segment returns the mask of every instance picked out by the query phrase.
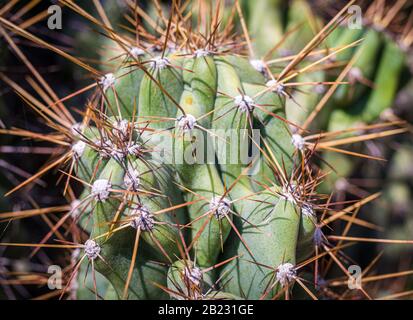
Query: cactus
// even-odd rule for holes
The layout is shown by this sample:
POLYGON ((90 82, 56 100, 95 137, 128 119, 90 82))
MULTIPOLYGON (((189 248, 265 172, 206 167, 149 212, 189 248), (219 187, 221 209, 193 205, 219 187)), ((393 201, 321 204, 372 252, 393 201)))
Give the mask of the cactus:
MULTIPOLYGON (((185 18, 187 7, 172 6, 169 18, 160 7, 160 23, 154 26, 148 18, 149 31, 139 29, 136 41, 106 25, 102 29, 108 36, 108 45, 115 50, 102 55, 102 61, 110 60, 111 71, 105 74, 88 67, 96 77, 95 90, 78 124, 68 117, 59 119, 55 108, 44 116, 55 123, 62 134, 61 144, 68 148, 50 167, 66 164, 66 192, 75 182, 83 185, 83 191, 59 224, 72 217, 79 232, 88 236, 78 237, 70 248, 78 250, 74 258, 71 277, 66 286, 77 298, 103 297, 114 299, 269 299, 290 295, 297 283, 312 298, 316 298, 300 275, 301 270, 317 258, 318 249, 327 250, 329 244, 321 230, 325 225, 319 213, 332 209, 326 200, 329 196, 316 192, 325 177, 311 157, 324 149, 334 151, 341 143, 341 132, 333 132, 338 142, 321 134, 308 135, 315 107, 323 93, 315 91, 309 96, 301 95, 299 87, 337 86, 342 80, 327 81, 324 69, 328 50, 315 59, 312 54, 324 42, 326 32, 335 30, 314 17, 305 1, 296 0, 291 7, 288 29, 294 36, 284 35, 279 19, 280 11, 266 11, 280 6, 279 1, 261 1, 262 7, 236 1, 232 11, 223 5, 226 24, 220 24, 220 16, 209 16, 210 8, 223 8, 219 1, 206 10, 200 9, 193 20, 185 18), (302 10, 315 19, 294 32, 302 10), (278 46, 297 53, 284 62, 278 46), (241 34, 233 36, 233 21, 237 17, 241 34), (261 31, 260 12, 266 12, 265 31, 261 31), (267 41, 266 30, 276 33, 271 41, 267 41), (301 114, 291 110, 302 106, 307 110, 301 114), (80 284, 86 276, 87 291, 80 284), (242 7, 247 7, 247 16, 243 16, 242 7), (93 274, 87 274, 89 264, 93 274)), ((372 97, 361 120, 368 122, 377 115, 375 100, 387 105, 392 97, 372 97)), ((405 128, 381 131, 383 136, 406 132, 405 128)), ((351 57, 344 44, 332 51, 351 57)), ((399 75, 401 62, 395 60, 394 75, 399 75)), ((379 138, 365 134, 356 142, 379 138)), ((333 26, 341 17, 348 5, 332 21, 333 26)), ((377 84, 382 83, 383 74, 379 69, 377 84)), ((390 44, 384 56, 394 53, 390 44)), ((31 182, 33 177, 12 191, 31 182)), ((71 9, 80 10, 74 3, 71 9)))

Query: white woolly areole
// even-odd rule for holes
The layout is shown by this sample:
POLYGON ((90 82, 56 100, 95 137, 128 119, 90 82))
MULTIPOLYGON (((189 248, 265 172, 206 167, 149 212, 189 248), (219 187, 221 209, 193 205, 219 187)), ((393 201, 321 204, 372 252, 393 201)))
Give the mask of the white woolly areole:
POLYGON ((216 196, 211 199, 211 200, 209 204, 209 209, 214 212, 213 213, 216 219, 220 220, 229 214, 231 206, 231 203, 229 199, 221 197, 222 196, 216 196))
POLYGON ((134 191, 136 191, 139 187, 140 183, 139 172, 135 169, 130 169, 125 173, 124 180, 124 185, 134 191))
POLYGON ((170 65, 170 61, 168 58, 164 57, 158 57, 151 59, 150 62, 151 67, 155 69, 163 69, 170 65))
POLYGON ((116 148, 115 147, 112 151, 111 149, 110 155, 111 157, 116 159, 120 161, 126 156, 124 151, 120 149, 116 148))
POLYGON ((128 154, 138 156, 142 155, 143 149, 143 148, 140 144, 136 143, 132 143, 128 146, 127 150, 128 154))
POLYGON ((318 94, 322 94, 326 92, 326 86, 323 84, 319 84, 314 87, 314 91, 318 94))
POLYGON ((120 140, 125 141, 129 140, 129 121, 127 120, 119 120, 114 123, 114 128, 113 126, 112 132, 115 136, 119 138, 120 140))
POLYGON ((337 191, 344 191, 348 188, 349 184, 345 178, 340 178, 338 179, 337 179, 335 183, 335 187, 337 191))
POLYGON ((138 47, 132 47, 130 50, 130 54, 132 57, 136 59, 145 54, 145 51, 142 49, 138 47))
POLYGON ((276 280, 281 284, 282 288, 294 279, 296 275, 296 271, 294 265, 290 263, 285 263, 278 266, 276 276, 276 280))
POLYGON ((140 228, 140 230, 145 231, 151 231, 154 227, 155 222, 154 217, 150 212, 148 208, 144 206, 135 209, 134 210, 131 215, 135 217, 134 218, 130 223, 132 227, 136 229, 140 228))
POLYGON ((253 111, 254 107, 254 102, 252 98, 246 95, 239 95, 234 98, 234 103, 237 108, 242 112, 246 112, 249 111, 249 112, 253 111))
POLYGON ((304 150, 305 145, 305 141, 303 137, 301 135, 297 134, 293 134, 292 137, 291 141, 295 148, 299 150, 304 150))
POLYGON ((111 188, 111 184, 109 180, 103 179, 98 179, 93 183, 92 188, 92 194, 95 198, 96 200, 104 202, 104 201, 108 199, 110 193, 109 189, 111 188))
POLYGON ((76 199, 77 200, 72 201, 70 205, 70 213, 71 217, 75 219, 80 215, 81 211, 81 206, 82 202, 80 200, 76 199))
POLYGON ((196 124, 196 119, 193 115, 189 114, 185 114, 187 115, 183 115, 176 119, 178 128, 184 132, 188 132, 194 128, 196 124))
POLYGON ((258 71, 258 72, 263 73, 266 71, 266 66, 264 61, 257 59, 252 59, 249 61, 253 68, 258 71))
POLYGON ((303 204, 301 208, 301 211, 303 215, 311 218, 315 216, 315 214, 314 210, 311 205, 307 204, 303 204))
POLYGON ((271 90, 279 95, 281 95, 284 91, 284 85, 275 80, 269 80, 266 84, 267 87, 271 88, 271 90))
POLYGON ((297 186, 295 184, 291 184, 283 187, 282 192, 283 196, 287 199, 286 200, 294 204, 298 203, 297 202, 296 198, 296 194, 297 190, 296 191, 297 186))
POLYGON ((85 142, 80 140, 81 141, 76 142, 72 147, 72 150, 75 156, 79 158, 82 156, 86 147, 86 143, 85 142))
POLYGON ((197 58, 201 57, 205 57, 211 55, 211 52, 207 50, 203 49, 197 49, 196 51, 195 49, 194 56, 197 58))
POLYGON ((196 267, 191 268, 189 267, 185 267, 184 270, 184 277, 190 282, 196 286, 199 287, 203 278, 203 275, 201 269, 196 267))
POLYGON ((86 241, 84 245, 84 250, 86 255, 90 260, 94 260, 99 256, 101 249, 101 247, 93 240, 90 239, 86 241))
POLYGON ((109 73, 101 77, 101 78, 99 83, 103 86, 103 90, 106 91, 109 87, 113 86, 116 80, 116 79, 113 73, 109 73))
POLYGON ((349 70, 348 74, 348 78, 350 81, 351 82, 355 82, 363 78, 363 75, 361 69, 357 67, 353 67, 349 70))
POLYGON ((388 108, 384 110, 380 115, 380 119, 383 120, 393 120, 395 116, 394 111, 392 109, 388 108))

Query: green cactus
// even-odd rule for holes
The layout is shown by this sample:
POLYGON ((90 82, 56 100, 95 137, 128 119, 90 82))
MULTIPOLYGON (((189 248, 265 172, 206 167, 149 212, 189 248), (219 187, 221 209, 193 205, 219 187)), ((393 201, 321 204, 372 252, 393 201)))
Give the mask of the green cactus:
MULTIPOLYGON (((139 76, 132 73, 111 83, 107 89, 108 99, 107 110, 115 115, 112 122, 105 122, 101 128, 88 127, 83 129, 80 140, 73 146, 76 153, 76 174, 82 179, 93 183, 89 193, 94 223, 92 237, 97 238, 110 231, 110 224, 130 225, 124 230, 115 232, 108 239, 101 237, 98 242, 107 263, 96 263, 97 270, 107 277, 120 296, 125 282, 115 280, 113 274, 115 270, 126 282, 127 266, 114 259, 109 253, 122 247, 125 253, 122 259, 129 260, 133 250, 133 228, 138 229, 144 242, 152 251, 151 255, 166 262, 172 262, 179 258, 179 232, 188 233, 194 244, 194 259, 199 267, 209 267, 215 264, 230 233, 232 224, 236 223, 247 246, 253 246, 253 241, 261 242, 263 251, 254 250, 254 258, 259 260, 267 256, 265 242, 269 246, 277 244, 279 253, 271 256, 271 264, 296 263, 295 252, 298 248, 298 232, 300 224, 300 207, 295 203, 287 201, 274 190, 268 193, 264 191, 258 196, 265 205, 248 198, 254 193, 253 184, 248 176, 242 176, 243 164, 218 165, 186 162, 170 166, 161 163, 159 156, 154 152, 138 153, 138 149, 155 149, 163 132, 173 127, 172 149, 176 157, 187 155, 193 146, 193 140, 207 139, 200 128, 209 129, 233 130, 239 145, 249 142, 242 138, 242 129, 254 122, 255 115, 265 120, 265 115, 252 104, 265 103, 270 111, 284 117, 283 107, 277 107, 277 97, 275 93, 269 93, 255 102, 246 93, 252 96, 266 88, 264 80, 253 84, 243 83, 232 63, 224 56, 207 53, 203 55, 182 58, 172 54, 162 60, 153 60, 147 75, 139 76), (156 213, 172 207, 187 203, 186 207, 191 223, 190 230, 178 228, 184 224, 182 208, 168 210, 164 215, 156 213), (255 239, 237 217, 242 218, 252 224, 258 224, 262 237, 255 239), (173 65, 192 65, 192 72, 189 79, 173 65), (139 121, 147 122, 144 133, 136 134, 139 121), (129 96, 130 88, 140 88, 136 98, 129 96), (122 106, 119 116, 115 108, 115 95, 122 106), (233 202, 240 197, 247 197, 245 201, 233 202), (184 193, 175 192, 181 185, 184 193), (137 114, 137 121, 133 122, 132 114, 137 114), (178 110, 175 104, 178 100, 180 106, 178 110), (109 144, 106 150, 105 141, 109 144), (78 147, 80 143, 84 149, 78 147)), ((271 119, 265 130, 277 134, 272 152, 291 170, 294 150, 288 130, 281 120, 271 119), (281 147, 286 156, 279 152, 281 147)), ((251 278, 242 278, 247 283, 253 281, 254 275, 260 268, 255 263, 246 263, 251 278)), ((245 253, 246 248, 243 244, 235 245, 236 240, 232 240, 233 249, 238 248, 235 254, 245 253)), ((259 78, 259 71, 249 70, 252 78, 259 78)), ((228 289, 229 293, 241 296, 239 289, 228 289)), ((251 297, 258 298, 259 286, 251 297)), ((144 253, 139 246, 138 256, 143 257, 144 253)), ((141 69, 132 72, 144 74, 141 69)), ((224 134, 217 139, 226 139, 224 134)), ((141 275, 149 277, 143 270, 141 275)), ((231 271, 235 276, 239 271, 231 271)), ((105 76, 104 81, 112 78, 105 76)))

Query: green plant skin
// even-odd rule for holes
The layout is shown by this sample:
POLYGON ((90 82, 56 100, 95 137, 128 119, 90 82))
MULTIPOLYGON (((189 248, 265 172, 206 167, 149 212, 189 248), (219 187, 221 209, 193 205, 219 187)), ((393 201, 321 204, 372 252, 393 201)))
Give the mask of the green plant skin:
MULTIPOLYGON (((93 176, 93 175, 98 176, 101 172, 107 161, 108 160, 99 156, 98 152, 92 147, 88 144, 86 144, 85 149, 81 157, 77 159, 76 163, 74 167, 75 173, 78 178, 86 182, 90 182, 93 176)), ((100 141, 100 135, 98 129, 94 127, 88 127, 80 133, 80 140, 100 141)))
MULTIPOLYGON (((172 264, 168 270, 168 276, 167 283, 168 289, 175 292, 171 295, 173 299, 181 300, 183 299, 182 294, 191 295, 193 299, 196 299, 195 294, 187 289, 189 284, 188 280, 184 280, 185 270, 186 268, 191 269, 195 266, 191 261, 178 260, 172 264), (180 293, 180 295, 175 293, 180 293)), ((202 299, 207 300, 241 300, 241 298, 226 292, 219 292, 211 289, 214 283, 210 275, 213 270, 208 272, 202 272, 202 279, 200 285, 200 291, 202 295, 202 299)))
POLYGON ((375 84, 375 90, 372 91, 365 109, 364 108, 361 120, 367 123, 370 123, 378 118, 383 111, 391 107, 395 97, 398 88, 400 76, 405 63, 405 55, 397 45, 397 44, 392 41, 387 39, 386 41, 383 55, 380 61, 379 68, 374 82, 375 84))
MULTIPOLYGON (((102 246, 101 256, 105 259, 105 262, 97 258, 95 265, 97 270, 107 277, 113 286, 119 298, 123 297, 123 292, 132 258, 132 248, 136 232, 135 230, 129 229, 121 233, 114 233, 102 246)), ((132 277, 129 288, 129 294, 128 299, 148 300, 157 299, 167 299, 168 295, 161 289, 154 284, 166 286, 166 282, 167 268, 157 263, 152 262, 150 249, 145 247, 143 243, 141 243, 138 250, 138 254, 135 263, 132 277)))
MULTIPOLYGON (((138 113, 143 121, 151 121, 148 127, 154 129, 160 130, 172 127, 174 126, 174 120, 166 121, 156 121, 168 118, 175 119, 177 114, 177 107, 173 102, 148 75, 145 75, 142 80, 140 87, 138 113), (146 117, 153 117, 151 118, 144 118, 146 117)), ((156 69, 150 71, 152 76, 164 89, 172 97, 174 101, 179 102, 184 88, 181 69, 168 67, 162 70, 156 69)), ((144 138, 148 137, 150 143, 156 145, 159 140, 158 136, 149 133, 148 135, 144 135, 144 138)), ((173 61, 175 66, 181 66, 180 60, 177 59, 173 61)))
POLYGON ((92 232, 94 223, 93 220, 93 210, 92 206, 88 205, 90 196, 90 190, 89 188, 85 188, 81 194, 78 200, 82 203, 79 207, 81 214, 77 219, 77 223, 81 228, 83 230, 90 234, 92 232))
MULTIPOLYGON (((258 125, 265 140, 271 149, 272 155, 265 148, 264 143, 261 142, 261 146, 266 152, 268 157, 272 160, 273 155, 279 164, 284 163, 287 176, 293 169, 293 160, 294 148, 291 142, 291 134, 287 124, 280 119, 273 116, 274 114, 284 119, 286 118, 284 108, 280 107, 285 104, 282 99, 273 93, 268 91, 260 96, 256 101, 256 103, 261 105, 266 111, 262 111, 257 107, 254 111, 255 116, 258 121, 258 125)), ((276 183, 272 167, 268 163, 268 158, 261 154, 261 161, 259 174, 262 180, 268 180, 276 183)), ((242 84, 246 94, 253 98, 255 96, 260 92, 267 89, 261 84, 254 84, 243 82, 242 84)), ((254 190, 260 190, 263 188, 258 185, 258 186, 252 182, 254 190)))
MULTIPOLYGON (((364 40, 355 53, 356 59, 352 67, 360 70, 362 75, 365 79, 371 80, 374 75, 375 70, 379 56, 380 48, 382 44, 382 37, 380 33, 374 29, 368 29, 363 36, 364 40)), ((340 106, 349 106, 366 92, 367 87, 364 84, 356 83, 357 84, 340 86, 337 90, 334 96, 335 102, 340 106)))
POLYGON ((338 42, 341 37, 343 33, 347 28, 340 26, 339 26, 335 28, 326 39, 326 45, 329 47, 334 47, 337 42, 338 44, 338 42))
MULTIPOLYGON (((125 285, 132 263, 133 269, 127 299, 159 299, 176 298, 159 287, 167 287, 172 290, 178 285, 183 288, 182 273, 186 264, 182 259, 181 235, 188 242, 195 240, 206 220, 208 224, 188 254, 196 266, 206 269, 221 261, 237 257, 229 263, 204 275, 203 294, 219 277, 224 284, 222 292, 211 291, 204 299, 259 299, 274 279, 275 269, 283 263, 297 264, 308 257, 313 249, 314 219, 302 213, 299 204, 285 199, 267 158, 261 154, 262 167, 257 175, 252 177, 244 175, 247 164, 165 164, 156 150, 145 156, 128 155, 121 159, 113 157, 105 158, 91 146, 87 145, 79 158, 74 154, 76 178, 84 181, 86 188, 80 199, 90 200, 90 206, 84 212, 79 224, 101 247, 99 258, 90 260, 85 259, 78 277, 82 278, 88 270, 84 267, 89 264, 96 269, 99 296, 114 300, 123 299, 125 285), (143 204, 152 214, 186 202, 187 206, 155 215, 155 225, 151 231, 138 231, 128 224, 135 209, 132 204, 143 204), (208 202, 212 197, 223 195, 232 202, 233 213, 219 221, 213 214, 181 229, 179 227, 202 216, 209 210, 208 202), (159 194, 129 194, 124 180, 129 169, 138 170, 140 180, 139 189, 159 194), (90 186, 98 179, 110 180, 111 186, 110 197, 103 201, 92 197, 90 186), (137 235, 141 237, 135 258, 134 245, 137 235), (121 231, 110 232, 111 228, 120 227, 121 231), (234 223, 239 234, 232 229, 234 223)), ((188 57, 186 50, 175 55, 168 49, 166 53, 172 65, 158 70, 145 63, 148 75, 128 57, 120 67, 113 62, 106 64, 114 73, 116 80, 114 87, 107 90, 104 114, 99 116, 110 124, 117 120, 137 121, 148 121, 149 125, 139 138, 139 142, 145 141, 149 148, 158 146, 165 134, 173 136, 172 149, 174 156, 184 155, 192 146, 194 137, 197 141, 204 139, 200 129, 194 129, 186 140, 175 127, 177 118, 188 113, 200 119, 196 123, 206 129, 234 130, 238 141, 233 144, 251 146, 239 130, 252 126, 259 129, 262 137, 268 143, 268 156, 273 158, 285 172, 285 179, 292 180, 294 168, 301 162, 300 155, 291 143, 291 134, 288 124, 268 113, 272 113, 301 124, 318 100, 318 94, 312 91, 309 95, 293 92, 296 101, 310 107, 301 113, 288 112, 284 109, 300 108, 291 101, 269 91, 254 100, 268 111, 257 108, 248 116, 234 107, 233 97, 243 94, 254 97, 265 89, 266 75, 256 71, 248 60, 240 56, 220 54, 198 58, 188 57)), ((392 42, 387 39, 375 81, 376 86, 366 103, 358 101, 367 88, 358 85, 350 98, 348 86, 341 86, 335 94, 336 106, 353 103, 347 110, 334 110, 328 128, 345 128, 357 121, 374 122, 385 109, 391 107, 405 60, 404 53, 392 42)), ((283 2, 279 0, 262 0, 258 2, 239 0, 247 12, 246 16, 249 32, 255 40, 250 58, 261 58, 283 38, 283 2)), ((356 50, 360 55, 354 66, 360 69, 365 77, 373 77, 380 47, 383 43, 383 37, 373 29, 353 30, 339 27, 326 41, 334 48, 347 45, 364 35, 366 39, 359 49, 347 50, 337 55, 337 61, 348 61, 356 50)), ((305 0, 290 0, 286 31, 304 21, 301 31, 286 41, 285 49, 297 52, 311 40, 317 30, 310 22, 310 7, 305 0)), ((330 162, 340 165, 337 175, 347 176, 354 166, 345 155, 335 153, 330 162)), ((75 139, 96 141, 101 139, 104 132, 88 123, 86 129, 75 139)), ((314 72, 296 77, 297 82, 326 80, 325 72, 314 72)), ((106 44, 115 48, 103 52, 100 59, 106 62, 117 54, 120 48, 111 38, 106 44)), ((408 199, 407 185, 394 185, 388 196, 393 199, 395 194, 408 199)), ((110 19, 115 26, 122 14, 107 7, 110 19)), ((273 286, 264 299, 273 298, 282 289, 280 284, 273 286)), ((77 292, 79 298, 92 298, 84 287, 77 292)), ((159 16, 157 6, 152 3, 149 7, 150 15, 159 16)), ((87 44, 101 42, 98 38, 85 40, 87 44)), ((146 61, 154 56, 148 52, 141 61, 146 61)), ((147 20, 143 19, 152 31, 159 34, 147 20)), ((232 12, 226 8, 224 22, 232 12)), ((162 4, 162 9, 167 17, 167 5, 162 4)), ((87 275, 88 286, 94 285, 87 275)), ((199 19, 195 10, 192 19, 199 19)))
MULTIPOLYGON (((362 29, 355 29, 345 28, 341 33, 337 40, 334 44, 334 47, 338 49, 351 44, 352 43, 362 38, 365 32, 365 29, 361 28, 362 29)), ((354 53, 355 49, 353 48, 348 50, 344 50, 336 54, 336 60, 339 61, 349 61, 352 57, 354 53)))
MULTIPOLYGON (((220 95, 216 97, 214 116, 212 128, 218 130, 235 130, 237 141, 231 141, 231 143, 237 146, 242 146, 243 141, 241 135, 241 130, 248 127, 246 116, 245 114, 240 112, 234 107, 233 98, 240 95, 239 89, 243 89, 240 80, 235 70, 230 63, 225 60, 217 57, 215 60, 218 74, 218 81, 217 90, 226 95, 220 95)), ((224 182, 225 185, 230 186, 241 174, 245 166, 241 164, 231 164, 230 156, 226 153, 226 164, 220 166, 224 182)), ((250 187, 248 179, 241 179, 237 185, 241 184, 250 187)), ((226 149, 226 144, 222 143, 218 145, 226 149)), ((226 140, 226 137, 217 133, 220 138, 226 140)), ((218 149, 218 154, 226 151, 223 149, 218 149)))
MULTIPOLYGON (((98 238, 98 242, 102 248, 101 256, 103 257, 104 262, 99 259, 96 262, 96 270, 105 275, 112 284, 119 297, 122 297, 123 289, 125 285, 133 251, 134 236, 137 232, 131 228, 121 233, 114 233, 107 241, 105 237, 98 238)), ((156 281, 162 283, 166 270, 157 265, 153 266, 142 258, 146 255, 140 254, 135 263, 135 269, 130 288, 130 298, 147 299, 156 299, 163 296, 163 291, 153 286, 151 282, 156 281)), ((92 237, 100 236, 108 232, 117 210, 120 204, 120 200, 111 198, 103 202, 95 200, 97 202, 94 212, 94 227, 92 237)), ((111 159, 100 175, 99 179, 110 179, 113 188, 120 187, 123 183, 124 171, 122 166, 116 160, 111 159)))
POLYGON ((289 6, 288 11, 288 21, 286 31, 299 27, 298 31, 293 33, 289 35, 287 39, 284 47, 287 48, 293 52, 298 52, 306 46, 309 42, 321 28, 322 24, 318 17, 315 16, 308 2, 304 0, 293 0, 289 6))
POLYGON ((116 97, 113 90, 108 90, 107 95, 108 102, 107 106, 111 106, 108 112, 111 114, 119 116, 119 112, 123 118, 128 118, 132 117, 133 113, 137 114, 137 110, 133 110, 134 106, 137 108, 139 100, 138 101, 139 96, 140 88, 144 74, 143 70, 130 67, 122 69, 114 74, 117 80, 116 86, 124 88, 122 89, 124 90, 116 92, 116 97))
MULTIPOLYGON (((114 233, 107 241, 105 237, 98 238, 98 242, 102 249, 101 254, 104 261, 98 258, 95 263, 96 270, 105 276, 111 282, 119 297, 123 297, 123 289, 125 285, 129 268, 131 263, 134 239, 136 231, 131 228, 129 228, 121 233, 114 233)), ((139 254, 135 263, 133 275, 129 290, 130 294, 129 298, 140 299, 157 299, 165 296, 164 292, 160 289, 154 286, 152 282, 156 282, 160 284, 165 283, 166 268, 159 265, 154 265, 144 259, 144 254, 139 254)), ((109 199, 104 202, 97 201, 94 213, 94 227, 92 237, 100 236, 108 232, 112 221, 120 204, 118 199, 109 199)), ((110 179, 113 188, 120 187, 123 183, 124 169, 116 160, 111 159, 100 175, 99 179, 110 179)))
MULTIPOLYGON (((324 160, 329 164, 336 164, 335 169, 323 182, 319 188, 319 192, 327 192, 335 187, 335 182, 340 178, 349 176, 353 171, 355 164, 351 157, 346 155, 331 152, 327 152, 324 157, 324 160)), ((327 165, 324 165, 324 169, 328 170, 327 165)))
MULTIPOLYGON (((291 143, 291 138, 287 141, 283 139, 278 139, 279 136, 283 137, 288 130, 287 125, 283 121, 276 118, 272 117, 265 124, 263 130, 266 141, 273 155, 271 156, 269 152, 267 151, 269 157, 274 156, 277 161, 280 165, 284 164, 285 169, 287 177, 289 177, 293 170, 294 166, 293 157, 294 149, 291 143)), ((274 168, 268 165, 268 160, 263 163, 263 176, 275 182, 274 173, 273 175, 274 168)))
MULTIPOLYGON (((184 216, 182 209, 177 209, 178 213, 172 211, 167 213, 156 215, 155 220, 161 223, 156 223, 152 231, 148 232, 142 231, 141 234, 142 239, 154 250, 154 254, 159 261, 174 261, 179 255, 179 250, 176 241, 179 236, 178 229, 172 225, 177 223, 182 224, 187 222, 183 220, 184 216)), ((154 189, 163 191, 162 196, 134 196, 133 203, 140 203, 146 207, 152 214, 165 208, 172 207, 182 200, 179 193, 179 200, 176 198, 178 195, 169 193, 169 189, 164 187, 167 185, 161 183, 162 178, 160 173, 166 171, 164 168, 157 168, 153 169, 148 167, 149 161, 136 160, 133 166, 140 173, 140 188, 151 193, 154 189)), ((133 214, 133 209, 129 209, 129 214, 133 214)))
MULTIPOLYGON (((198 238, 195 248, 196 261, 199 266, 204 267, 213 265, 216 261, 222 246, 220 243, 225 241, 229 234, 231 226, 227 219, 218 220, 211 214, 202 219, 198 218, 209 211, 209 204, 204 200, 199 202, 199 196, 209 201, 215 196, 222 196, 226 193, 218 172, 215 165, 203 164, 195 163, 201 159, 193 158, 194 163, 190 165, 185 161, 181 164, 177 164, 176 167, 180 180, 185 187, 192 191, 185 193, 185 201, 190 203, 194 201, 198 201, 188 206, 188 212, 191 221, 198 219, 191 227, 191 240, 198 238)), ((186 114, 190 114, 196 118, 200 118, 206 114, 211 113, 211 115, 204 117, 199 121, 199 125, 206 129, 211 129, 212 110, 215 102, 217 86, 217 71, 213 57, 206 56, 195 58, 192 67, 193 72, 191 77, 184 79, 188 81, 190 86, 185 89, 181 97, 180 104, 186 114)), ((176 129, 175 154, 183 155, 193 150, 193 143, 191 143, 195 136, 196 141, 202 141, 206 142, 205 136, 201 130, 196 128, 192 132, 184 135, 176 129)))
POLYGON ((367 101, 363 100, 353 104, 353 107, 342 110, 338 109, 333 111, 329 123, 329 131, 348 129, 356 123, 371 123, 378 120, 381 113, 392 106, 397 91, 402 70, 405 64, 405 55, 395 43, 387 39, 385 43, 385 47, 374 82, 375 89, 371 91, 367 101))
MULTIPOLYGON (((237 226, 244 240, 252 250, 253 256, 251 256, 247 249, 238 237, 232 234, 225 247, 223 259, 239 255, 238 259, 234 260, 222 268, 221 276, 226 284, 224 290, 237 296, 248 299, 260 299, 266 287, 274 274, 274 271, 255 264, 257 263, 264 264, 275 269, 282 263, 290 262, 295 265, 296 261, 296 249, 300 220, 300 215, 291 203, 270 193, 265 192, 243 202, 243 208, 241 216, 252 224, 242 224, 237 218, 237 226)), ((265 298, 271 299, 281 287, 277 284, 265 298)))
POLYGON ((118 296, 115 289, 114 289, 112 285, 109 285, 106 290, 105 297, 104 295, 104 300, 109 300, 107 301, 114 300, 119 300, 118 296))
MULTIPOLYGON (((193 76, 190 83, 194 100, 193 108, 187 112, 197 117, 202 116, 212 111, 216 99, 217 81, 217 69, 213 57, 206 57, 202 57, 196 58, 193 64, 192 71, 193 76)), ((211 126, 212 114, 211 115, 202 119, 199 124, 208 128, 211 126)))
MULTIPOLYGON (((93 292, 94 288, 94 281, 96 281, 97 294, 99 300, 102 297, 104 297, 105 301, 109 291, 114 290, 113 286, 110 283, 103 275, 96 271, 94 275, 90 272, 88 272, 88 265, 90 269, 90 263, 86 258, 81 264, 79 268, 78 274, 76 278, 77 283, 76 296, 77 300, 96 300, 96 294, 93 292)), ((114 298, 117 300, 117 295, 115 294, 114 298)))
POLYGON ((257 57, 261 57, 268 53, 280 40, 282 37, 283 32, 282 27, 282 22, 280 9, 281 5, 281 1, 277 0, 261 0, 259 1, 247 1, 248 23, 248 29, 251 35, 254 39, 254 51, 257 57))
MULTIPOLYGON (((286 41, 286 47, 293 52, 298 52, 306 46, 320 29, 322 25, 318 17, 316 17, 307 1, 299 0, 294 0, 289 7, 287 31, 299 27, 298 31, 291 34, 286 41)), ((317 93, 313 86, 300 86, 300 91, 297 90, 292 93, 294 99, 287 99, 285 102, 285 110, 287 119, 296 124, 300 125, 304 123, 310 113, 316 105, 321 95, 317 93)), ((313 72, 299 74, 294 81, 301 82, 321 82, 326 80, 326 76, 324 71, 311 71, 313 72)), ((337 29, 326 39, 332 42, 332 38, 338 37, 339 30, 337 29)), ((302 65, 304 67, 307 62, 302 65)), ((314 60, 318 59, 316 56, 314 60)))
MULTIPOLYGON (((93 233, 97 235, 101 235, 109 231, 110 227, 110 224, 113 220, 117 211, 120 206, 121 201, 121 197, 117 196, 113 196, 105 201, 101 201, 96 199, 93 200, 94 212, 94 224, 93 233)), ((111 158, 106 165, 99 176, 99 179, 104 179, 109 180, 112 186, 112 189, 116 189, 120 190, 123 184, 124 174, 124 169, 122 165, 117 159, 111 158)))
MULTIPOLYGON (((190 203, 195 202, 187 207, 191 222, 197 219, 191 226, 191 240, 198 238, 195 248, 196 260, 199 266, 205 267, 213 265, 216 261, 222 246, 220 242, 224 242, 228 236, 231 229, 229 221, 225 218, 220 220, 216 219, 212 212, 207 216, 201 219, 199 218, 209 211, 209 206, 208 201, 217 196, 220 197, 226 193, 219 174, 215 165, 203 164, 189 164, 185 162, 176 166, 182 184, 192 192, 185 193, 185 201, 190 203), (200 197, 207 200, 198 201, 200 197), (210 221, 205 225, 206 221, 210 221)), ((204 101, 208 99, 196 99, 191 89, 185 89, 181 99, 181 105, 185 112, 195 117, 199 117, 207 113, 212 109, 213 101, 204 101), (210 107, 205 113, 200 114, 197 101, 209 103, 210 107)), ((192 136, 177 138, 175 142, 175 154, 183 154, 187 151, 192 151, 193 147, 192 139, 195 137, 197 141, 206 139, 203 134, 199 129, 194 129, 192 136)), ((202 122, 208 130, 211 122, 206 119, 202 122)), ((195 75, 192 81, 202 82, 199 80, 193 80, 197 77, 195 75)), ((198 161, 195 157, 192 161, 198 161)), ((213 61, 208 62, 212 65, 213 61)), ((179 135, 178 131, 175 135, 179 135)))
POLYGON ((242 83, 259 84, 265 83, 265 79, 264 75, 256 71, 249 62, 248 60, 242 57, 233 55, 223 56, 222 59, 228 62, 235 70, 239 78, 242 83))
MULTIPOLYGON (((294 100, 291 99, 287 99, 286 104, 286 111, 287 119, 293 123, 298 125, 302 125, 313 110, 317 104, 321 96, 318 92, 317 92, 310 86, 301 86, 302 93, 301 91, 297 91, 293 93, 294 100)), ((321 71, 313 72, 307 74, 302 74, 297 76, 297 82, 322 82, 326 80, 325 72, 321 71)))
POLYGON ((314 251, 315 246, 314 243, 314 234, 316 227, 315 222, 315 218, 310 216, 306 216, 302 213, 301 215, 297 245, 296 256, 296 260, 301 262, 309 258, 314 251))

